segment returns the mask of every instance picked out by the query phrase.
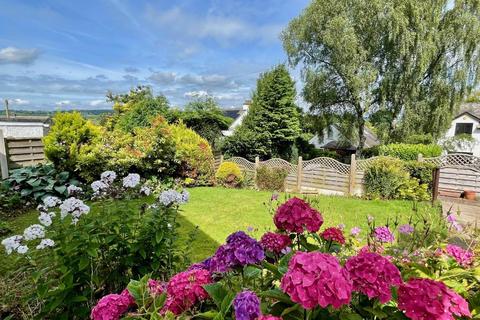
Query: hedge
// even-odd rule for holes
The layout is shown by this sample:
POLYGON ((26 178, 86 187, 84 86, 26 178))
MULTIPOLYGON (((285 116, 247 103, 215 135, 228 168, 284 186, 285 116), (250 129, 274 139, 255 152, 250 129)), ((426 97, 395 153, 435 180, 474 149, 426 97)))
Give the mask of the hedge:
POLYGON ((438 145, 434 144, 427 144, 429 145, 421 144, 413 144, 396 143, 392 144, 382 145, 378 147, 378 155, 383 156, 389 156, 397 158, 404 160, 417 160, 418 155, 421 154, 425 157, 435 157, 440 156, 442 152, 442 148, 438 145))

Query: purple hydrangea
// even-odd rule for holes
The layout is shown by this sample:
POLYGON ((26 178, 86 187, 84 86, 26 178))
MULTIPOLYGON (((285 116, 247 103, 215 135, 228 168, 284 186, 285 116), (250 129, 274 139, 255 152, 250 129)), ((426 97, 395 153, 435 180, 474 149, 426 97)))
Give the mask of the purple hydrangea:
POLYGON ((236 296, 233 302, 235 312, 235 316, 236 320, 254 320, 258 318, 261 314, 260 307, 260 301, 254 292, 250 291, 243 291, 236 296))
POLYGON ((245 266, 245 265, 258 263, 265 258, 265 254, 262 245, 242 231, 238 231, 228 236, 226 243, 218 248, 216 252, 209 262, 210 271, 215 272, 225 272, 232 268, 245 266))
POLYGON ((374 233, 374 235, 377 241, 384 243, 390 243, 394 241, 395 239, 394 235, 393 234, 387 226, 383 226, 375 228, 374 233))
POLYGON ((414 232, 414 227, 412 225, 408 224, 404 224, 400 226, 399 225, 398 231, 403 234, 408 235, 414 232))

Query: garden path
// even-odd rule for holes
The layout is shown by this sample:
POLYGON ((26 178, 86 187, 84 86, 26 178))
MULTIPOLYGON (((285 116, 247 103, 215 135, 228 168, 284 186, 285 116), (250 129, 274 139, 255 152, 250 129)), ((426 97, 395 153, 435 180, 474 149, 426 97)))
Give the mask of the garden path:
POLYGON ((480 201, 462 199, 460 198, 440 197, 439 199, 442 204, 442 212, 446 215, 450 212, 455 213, 459 213, 458 220, 465 223, 474 224, 477 226, 480 226, 480 201))

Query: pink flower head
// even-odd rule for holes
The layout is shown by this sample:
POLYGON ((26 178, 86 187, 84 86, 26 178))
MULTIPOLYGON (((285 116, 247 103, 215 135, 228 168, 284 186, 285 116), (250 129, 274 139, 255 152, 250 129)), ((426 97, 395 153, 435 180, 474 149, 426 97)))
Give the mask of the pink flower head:
POLYGON ((398 268, 387 259, 379 254, 373 253, 362 253, 347 260, 345 267, 349 274, 350 278, 353 282, 353 290, 364 294, 370 298, 378 298, 381 303, 385 303, 391 300, 391 287, 400 285, 402 281, 398 268))
POLYGON ((359 227, 353 227, 350 232, 352 236, 356 237, 357 236, 360 234, 361 230, 359 227))
POLYGON ((90 317, 93 320, 117 320, 127 311, 129 307, 131 302, 129 298, 125 295, 117 294, 110 294, 101 298, 98 302, 96 306, 92 309, 90 317))
POLYGON ((374 235, 377 241, 384 243, 390 242, 390 243, 394 241, 395 239, 394 235, 393 234, 387 226, 383 226, 375 228, 374 233, 374 235))
POLYGON ((127 298, 128 299, 129 307, 132 306, 136 305, 136 302, 134 298, 130 293, 128 290, 129 289, 124 289, 121 293, 120 295, 127 298))
POLYGON ((319 305, 324 308, 330 305, 337 309, 349 303, 351 298, 352 284, 345 269, 341 267, 337 259, 333 255, 317 252, 298 252, 290 259, 288 270, 282 279, 281 284, 281 289, 291 297, 292 301, 298 303, 306 309, 311 309, 319 305))
POLYGON ((366 245, 359 250, 359 254, 362 253, 367 253, 371 252, 381 254, 384 252, 384 248, 381 246, 375 246, 371 245, 371 246, 366 245))
POLYGON ((163 311, 171 311, 173 314, 178 315, 189 309, 198 302, 202 301, 208 298, 208 294, 203 287, 203 285, 211 283, 212 281, 209 271, 205 270, 194 269, 189 271, 182 272, 177 274, 171 278, 167 285, 167 299, 163 311))
POLYGON ((154 296, 160 295, 166 291, 166 287, 167 287, 166 283, 153 279, 149 279, 147 285, 148 285, 149 293, 154 296))
POLYGON ((276 233, 270 232, 266 232, 261 238, 260 242, 263 247, 265 249, 274 253, 279 253, 284 249, 291 244, 291 240, 289 236, 287 235, 276 233))
POLYGON ((412 279, 407 282, 400 285, 398 292, 398 308, 404 311, 406 316, 413 320, 435 319, 438 320, 455 320, 454 315, 458 317, 464 316, 471 317, 467 302, 459 295, 454 291, 450 289, 442 282, 435 281, 430 279, 412 279))
POLYGON ((262 315, 257 319, 260 320, 282 320, 282 318, 280 317, 275 316, 271 315, 262 315))
POLYGON ((281 230, 285 230, 291 232, 300 233, 304 232, 305 229, 310 232, 317 232, 323 223, 323 219, 320 213, 304 201, 295 197, 290 199, 286 202, 279 206, 274 217, 274 222, 277 228, 281 230))
POLYGON ((331 227, 326 229, 321 233, 322 240, 323 239, 327 241, 333 241, 343 245, 344 243, 345 245, 345 238, 341 229, 335 227, 331 227))
POLYGON ((451 244, 447 244, 446 250, 447 254, 455 259, 459 265, 464 266, 464 267, 469 265, 473 263, 473 261, 474 255, 472 251, 468 250, 466 250, 456 245, 451 244))

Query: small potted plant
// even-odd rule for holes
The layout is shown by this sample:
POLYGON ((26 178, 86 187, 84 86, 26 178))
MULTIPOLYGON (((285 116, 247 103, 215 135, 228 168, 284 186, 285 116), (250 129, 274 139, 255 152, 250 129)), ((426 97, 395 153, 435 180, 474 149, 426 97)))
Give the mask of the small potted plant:
POLYGON ((464 198, 468 200, 476 200, 476 192, 472 190, 464 190, 463 195, 464 198))

